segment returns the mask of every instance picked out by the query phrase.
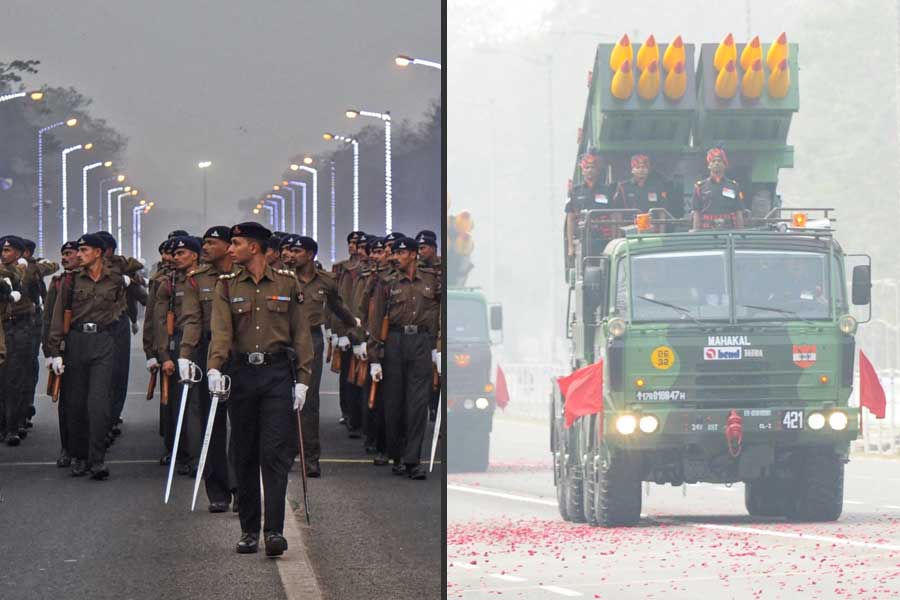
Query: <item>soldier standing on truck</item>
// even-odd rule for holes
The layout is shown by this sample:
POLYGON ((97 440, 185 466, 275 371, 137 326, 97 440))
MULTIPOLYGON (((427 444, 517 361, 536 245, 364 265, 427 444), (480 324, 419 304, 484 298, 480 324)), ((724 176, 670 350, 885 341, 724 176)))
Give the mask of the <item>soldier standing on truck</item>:
MULTIPOLYGON (((572 188, 570 199, 565 206, 566 218, 567 255, 572 258, 575 254, 575 230, 579 223, 579 213, 584 210, 622 208, 613 201, 612 186, 601 181, 601 168, 600 157, 593 153, 587 153, 582 156, 580 163, 582 174, 583 183, 572 188)), ((599 238, 595 247, 591 249, 583 249, 584 254, 599 254, 605 245, 614 235, 614 228, 597 226, 596 233, 599 238)), ((595 221, 600 219, 594 216, 595 221)))
POLYGON ((654 208, 665 208, 674 218, 680 218, 683 214, 683 204, 670 194, 671 184, 657 173, 651 170, 651 162, 649 156, 642 154, 637 154, 632 157, 630 162, 632 177, 625 181, 619 182, 614 197, 614 202, 626 209, 637 209, 640 213, 645 213, 654 208))
POLYGON ((692 206, 692 226, 694 230, 705 229, 743 229, 744 197, 739 185, 735 180, 727 178, 724 174, 729 162, 724 149, 717 147, 709 150, 707 154, 707 161, 710 174, 708 178, 698 181, 695 185, 692 206))

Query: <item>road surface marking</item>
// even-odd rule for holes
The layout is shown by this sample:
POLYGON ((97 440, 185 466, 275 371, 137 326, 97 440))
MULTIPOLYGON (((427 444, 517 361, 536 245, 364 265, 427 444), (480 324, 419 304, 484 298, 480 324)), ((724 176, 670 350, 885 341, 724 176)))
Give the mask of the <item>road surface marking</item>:
POLYGON ((498 579, 506 581, 515 582, 524 582, 528 579, 524 578, 511 575, 501 574, 491 574, 488 576, 498 579))
MULTIPOLYGON (((838 545, 894 551, 900 551, 900 545, 886 544, 859 541, 829 536, 777 531, 750 527, 709 524, 692 524, 691 527, 737 533, 746 533, 763 536, 778 537, 832 543, 838 545)), ((678 524, 676 520, 666 520, 670 523, 678 524)))
POLYGON ((478 568, 477 566, 469 564, 456 562, 453 562, 449 564, 453 567, 460 568, 468 570, 473 570, 478 568))
POLYGON ((862 501, 848 500, 844 500, 843 502, 844 504, 857 505, 862 505, 867 503, 862 501))
MULTIPOLYGON (((0 461, 0 467, 21 467, 44 466, 56 466, 56 462, 52 461, 42 462, 43 461, 27 462, 4 462, 0 461)), ((106 460, 105 462, 110 465, 123 464, 158 464, 159 459, 142 459, 126 460, 106 460)))
POLYGON ((579 592, 570 589, 549 585, 539 585, 538 587, 541 589, 565 596, 570 597, 576 597, 583 596, 583 594, 579 592))
POLYGON ((479 489, 466 486, 448 484, 446 490, 494 497, 554 507, 558 506, 557 502, 540 498, 513 494, 485 489, 479 489))

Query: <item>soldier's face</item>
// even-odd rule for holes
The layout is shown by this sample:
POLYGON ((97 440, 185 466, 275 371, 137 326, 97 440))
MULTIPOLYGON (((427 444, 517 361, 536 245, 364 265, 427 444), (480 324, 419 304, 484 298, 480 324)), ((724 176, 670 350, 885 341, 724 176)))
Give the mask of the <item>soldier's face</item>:
POLYGON ((590 161, 585 164, 582 168, 582 175, 585 180, 590 181, 595 181, 599 172, 599 165, 597 161, 590 161))
POLYGON ((102 260, 103 254, 103 249, 86 246, 79 246, 77 253, 80 265, 87 268, 94 266, 98 261, 102 260))
POLYGON ((2 262, 7 265, 15 263, 22 255, 22 252, 19 251, 12 247, 3 247, 2 251, 2 255, 0 255, 2 262))
POLYGON ((416 259, 416 254, 410 250, 400 250, 393 253, 393 257, 396 261, 399 269, 404 270, 408 268, 416 259))
POLYGON ((193 266, 197 261, 197 254, 192 251, 185 249, 177 249, 174 255, 174 263, 176 268, 180 270, 185 270, 193 266))
POLYGON ((723 159, 719 156, 715 156, 709 161, 708 165, 710 173, 715 176, 719 177, 723 175, 725 170, 725 164, 723 159))
POLYGON ((296 263, 294 251, 288 246, 284 246, 281 251, 281 258, 282 262, 285 266, 294 267, 296 263))
POLYGON ((352 256, 356 254, 357 250, 357 244, 354 242, 349 242, 348 245, 348 252, 350 256, 352 256))
POLYGON ((78 254, 76 250, 68 249, 62 252, 61 263, 64 269, 72 269, 78 267, 78 254))
POLYGON ((280 252, 277 250, 271 248, 267 248, 266 253, 266 260, 269 265, 275 264, 280 258, 280 252))
POLYGON ((204 261, 209 262, 214 262, 220 260, 228 254, 229 243, 219 239, 208 238, 204 240, 202 247, 201 255, 204 261))
POLYGON ((236 237, 231 240, 231 244, 229 248, 229 253, 233 261, 243 265, 249 263, 254 255, 262 252, 260 242, 241 237, 236 237))
POLYGON ((161 260, 164 264, 169 265, 173 264, 172 263, 173 258, 171 253, 167 252, 161 255, 161 260))
POLYGON ((419 246, 419 256, 423 259, 429 260, 435 256, 435 247, 425 244, 419 246))
POLYGON ((370 255, 370 259, 380 263, 384 262, 383 257, 384 259, 384 250, 380 248, 376 248, 371 251, 370 255))
POLYGON ((649 165, 642 162, 632 168, 632 174, 636 181, 645 181, 649 174, 649 165))
POLYGON ((303 267, 315 260, 315 255, 308 250, 301 248, 297 248, 294 252, 294 256, 296 263, 297 267, 303 267))

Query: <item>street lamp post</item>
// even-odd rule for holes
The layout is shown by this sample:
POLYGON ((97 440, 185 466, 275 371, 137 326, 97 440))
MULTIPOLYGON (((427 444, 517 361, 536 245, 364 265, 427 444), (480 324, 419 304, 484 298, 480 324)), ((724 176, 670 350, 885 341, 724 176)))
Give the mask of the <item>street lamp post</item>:
MULTIPOLYGON (((295 171, 301 170, 312 174, 312 238, 318 241, 318 230, 317 226, 318 216, 318 206, 317 169, 306 165, 291 164, 290 168, 295 171)), ((303 232, 306 236, 306 227, 304 222, 303 232)), ((305 205, 304 207, 304 221, 306 216, 305 205)))
POLYGON ((396 65, 400 67, 405 67, 411 64, 428 67, 438 70, 442 70, 442 65, 437 62, 423 59, 415 58, 404 55, 397 55, 394 60, 396 65))
POLYGON ((98 227, 102 227, 103 217, 103 212, 104 184, 112 182, 123 183, 127 177, 123 174, 118 174, 116 177, 101 179, 99 186, 99 194, 98 217, 98 227))
POLYGON ((392 233, 392 179, 391 156, 391 118, 389 110, 383 113, 351 109, 345 113, 348 118, 355 118, 358 116, 363 116, 381 119, 385 125, 385 228, 386 234, 392 233))
POLYGON ((152 209, 155 203, 151 201, 151 202, 133 208, 133 242, 132 251, 135 256, 140 259, 142 258, 142 236, 141 231, 142 215, 149 213, 152 209))
POLYGON ((272 193, 267 196, 271 198, 277 198, 281 201, 280 210, 280 217, 281 231, 286 231, 285 215, 286 209, 286 201, 284 196, 272 193))
POLYGON ((202 161, 198 163, 198 168, 201 169, 203 176, 203 223, 201 224, 201 228, 206 226, 207 220, 207 169, 212 165, 212 161, 202 161))
POLYGON ((332 140, 341 141, 352 144, 353 150, 353 231, 359 230, 359 143, 356 138, 328 133, 324 133, 323 138, 327 140, 332 140))
POLYGON ((38 216, 37 231, 38 229, 37 252, 37 256, 43 256, 43 214, 44 210, 43 189, 43 134, 48 131, 57 127, 65 125, 69 127, 74 127, 78 121, 74 118, 52 124, 38 130, 38 201, 37 210, 38 216))
POLYGON ((292 180, 288 180, 285 185, 296 186, 301 186, 301 210, 302 214, 301 219, 301 230, 304 237, 307 233, 307 220, 306 216, 307 204, 307 186, 306 182, 292 180))
MULTIPOLYGON (((88 182, 88 172, 101 166, 108 168, 112 166, 112 161, 100 161, 84 166, 82 170, 82 190, 83 234, 88 233, 88 202, 87 198, 88 182)), ((102 211, 102 198, 101 200, 101 213, 102 211)))
POLYGON ((274 208, 266 202, 262 208, 267 211, 268 215, 268 222, 270 227, 274 227, 274 208))
POLYGON ((120 186, 107 190, 107 231, 111 233, 113 228, 112 221, 112 194, 119 191, 125 190, 126 192, 130 192, 130 186, 120 186))
POLYGON ((291 233, 296 234, 296 192, 287 180, 281 181, 281 186, 272 186, 277 191, 283 189, 291 193, 291 209, 292 207, 291 216, 291 233))
POLYGON ((135 196, 139 193, 137 189, 132 189, 129 191, 125 191, 124 193, 117 196, 117 232, 116 239, 122 244, 122 198, 128 196, 135 196))
POLYGON ((68 240, 68 197, 67 188, 68 184, 67 173, 67 160, 68 154, 82 149, 86 150, 90 150, 94 147, 92 143, 82 145, 80 144, 68 147, 62 150, 62 191, 61 200, 62 222, 62 244, 68 240))
POLYGON ((330 258, 332 264, 336 263, 336 247, 335 236, 336 232, 335 227, 335 211, 336 207, 335 184, 336 180, 335 173, 335 163, 331 159, 330 164, 331 187, 330 204, 331 211, 330 228, 331 249, 330 258))

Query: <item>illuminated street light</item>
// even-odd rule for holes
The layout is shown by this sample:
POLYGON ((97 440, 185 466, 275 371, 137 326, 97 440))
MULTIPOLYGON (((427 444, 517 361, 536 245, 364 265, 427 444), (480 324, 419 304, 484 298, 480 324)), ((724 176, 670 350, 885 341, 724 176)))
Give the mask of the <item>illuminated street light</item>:
POLYGON ((116 239, 122 244, 122 199, 129 196, 136 196, 138 193, 138 189, 126 186, 123 191, 123 193, 117 195, 117 232, 116 239))
POLYGON ((40 91, 33 91, 31 92, 21 92, 10 94, 0 96, 0 103, 8 101, 15 99, 27 97, 34 101, 39 101, 43 99, 44 93, 40 91))
POLYGON ((434 68, 432 69, 442 70, 442 67, 440 63, 423 59, 415 58, 403 55, 397 55, 394 60, 395 64, 400 67, 406 67, 411 64, 434 68))
POLYGON ((269 194, 269 197, 277 198, 281 200, 280 215, 281 231, 286 231, 286 221, 285 217, 286 207, 286 201, 284 196, 276 194, 269 194))
POLYGON ((141 200, 141 205, 133 208, 133 227, 132 252, 134 256, 142 260, 142 235, 141 231, 142 215, 147 214, 153 209, 155 202, 151 202, 144 204, 145 200, 141 200))
POLYGON ((273 206, 266 204, 261 208, 267 211, 268 215, 268 222, 269 226, 274 228, 274 210, 273 206))
POLYGON ((280 222, 282 225, 280 229, 282 232, 284 229, 284 200, 283 196, 278 196, 274 194, 267 194, 265 202, 271 202, 275 210, 275 221, 274 226, 277 230, 280 222), (277 201, 272 198, 276 197, 281 199, 281 204, 280 208, 277 201))
POLYGON ((125 187, 119 186, 107 190, 107 226, 106 231, 111 232, 113 228, 112 225, 112 194, 116 192, 122 191, 125 187))
POLYGON ((273 186, 273 188, 290 192, 291 196, 291 228, 290 233, 296 233, 296 191, 290 186, 290 182, 286 180, 281 182, 281 186, 273 186))
MULTIPOLYGON (((306 216, 307 212, 307 186, 306 182, 291 180, 286 180, 281 183, 288 189, 294 194, 293 186, 300 186, 302 191, 301 210, 302 215, 301 222, 302 220, 301 230, 303 236, 307 235, 307 220, 306 216)), ((292 223, 295 234, 296 232, 296 227, 294 219, 295 215, 292 213, 292 223)))
POLYGON ((386 234, 390 234, 392 230, 392 178, 391 147, 391 118, 389 110, 383 113, 351 109, 345 113, 348 118, 356 118, 356 116, 363 116, 375 118, 382 120, 385 126, 385 228, 386 234))
POLYGON ((198 163, 198 168, 202 170, 203 176, 203 222, 200 227, 205 227, 207 222, 207 169, 212 166, 212 161, 202 161, 198 163))
POLYGON ((359 143, 356 138, 341 135, 337 135, 327 132, 323 134, 323 139, 330 140, 340 141, 352 144, 353 150, 353 231, 359 230, 359 143))
POLYGON ((68 204, 67 199, 68 195, 67 184, 67 158, 70 153, 80 150, 90 150, 94 147, 92 142, 81 146, 81 144, 69 147, 62 150, 62 191, 61 200, 62 222, 62 244, 68 240, 68 204))
POLYGON ((120 173, 114 177, 101 179, 99 187, 98 223, 98 228, 102 227, 103 217, 103 206, 104 188, 105 184, 115 182, 120 184, 124 182, 126 178, 126 175, 120 173))
POLYGON ((37 227, 38 231, 37 250, 37 256, 43 256, 43 216, 44 210, 43 187, 43 134, 50 130, 64 125, 70 127, 77 125, 77 119, 71 118, 65 121, 61 121, 45 127, 38 130, 38 180, 37 227))
POLYGON ((82 208, 83 234, 88 233, 88 202, 87 198, 88 180, 88 172, 99 167, 109 168, 113 165, 111 161, 100 161, 84 166, 82 170, 82 208))
MULTIPOLYGON (((317 169, 309 166, 292 164, 291 167, 292 170, 302 170, 311 174, 312 178, 312 238, 318 241, 318 190, 317 186, 318 178, 318 173, 317 169)), ((304 205, 303 215, 304 219, 303 230, 303 235, 306 235, 306 226, 305 221, 306 211, 304 205)), ((304 197, 305 195, 305 187, 304 189, 304 197)))

